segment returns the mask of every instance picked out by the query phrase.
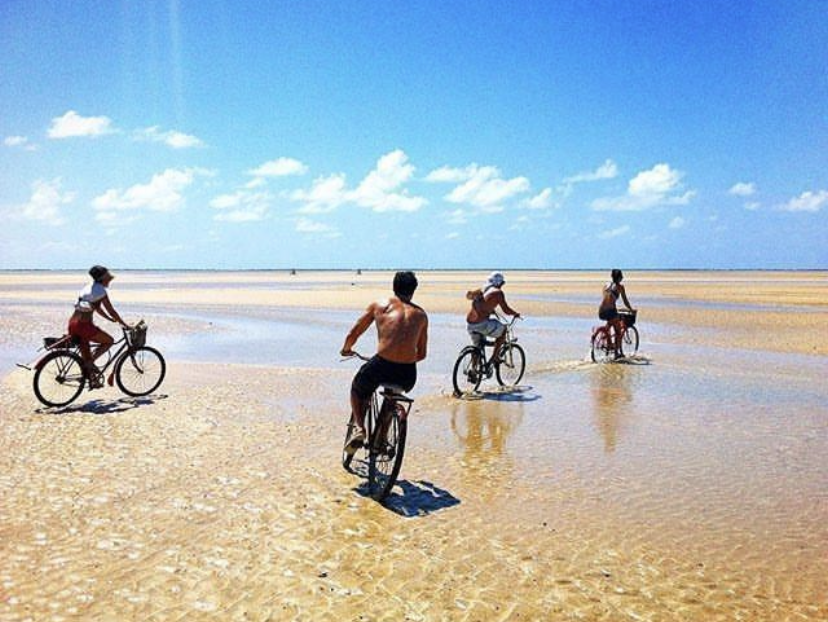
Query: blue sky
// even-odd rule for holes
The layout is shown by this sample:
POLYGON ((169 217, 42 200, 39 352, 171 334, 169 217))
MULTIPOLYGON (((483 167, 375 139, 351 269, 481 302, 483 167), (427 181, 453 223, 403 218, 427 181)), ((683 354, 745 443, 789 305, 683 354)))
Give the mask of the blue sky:
POLYGON ((0 216, 0 268, 77 268, 100 262, 117 268, 610 268, 828 268, 828 2, 796 2, 315 2, 264 3, 240 1, 59 2, 10 0, 0 4, 0 216))

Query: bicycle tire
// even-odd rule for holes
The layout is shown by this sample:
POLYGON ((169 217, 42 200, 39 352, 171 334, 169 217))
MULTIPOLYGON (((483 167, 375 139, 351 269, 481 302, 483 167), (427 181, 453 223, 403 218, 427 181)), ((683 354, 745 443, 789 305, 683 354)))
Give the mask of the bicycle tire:
POLYGON ((526 359, 525 352, 520 345, 513 343, 507 343, 502 346, 499 356, 499 363, 496 367, 496 376, 500 386, 513 387, 519 383, 523 376, 525 371, 526 359))
POLYGON ((402 406, 394 402, 392 407, 395 411, 387 415, 391 418, 386 436, 386 442, 394 451, 394 455, 389 457, 376 449, 381 426, 377 425, 373 433, 369 449, 369 475, 368 479, 369 493, 376 501, 381 502, 387 497, 396 483, 401 467, 404 455, 407 432, 407 418, 401 415, 402 406))
POLYGON ((622 356, 632 356, 637 353, 639 346, 639 334, 637 329, 634 325, 626 328, 624 335, 621 341, 621 352, 622 356))
POLYGON ((39 363, 33 379, 33 388, 35 395, 40 402, 48 407, 62 407, 68 405, 78 397, 84 388, 87 378, 83 361, 79 355, 67 350, 59 350, 49 354, 39 363))
POLYGON ((459 354, 453 369, 453 384, 455 396, 459 397, 467 393, 476 391, 481 383, 483 374, 480 368, 480 361, 484 360, 484 356, 478 348, 474 346, 466 346, 459 354))
POLYGON ((591 358, 594 363, 601 363, 610 360, 614 353, 609 346, 609 340, 608 329, 601 327, 594 332, 591 339, 591 358))
POLYGON ((118 388, 124 393, 133 397, 145 396, 153 392, 160 386, 164 379, 166 371, 166 364, 164 358, 157 349, 147 346, 130 349, 120 357, 116 364, 115 371, 115 377, 118 388), (126 367, 127 360, 131 365, 126 367))

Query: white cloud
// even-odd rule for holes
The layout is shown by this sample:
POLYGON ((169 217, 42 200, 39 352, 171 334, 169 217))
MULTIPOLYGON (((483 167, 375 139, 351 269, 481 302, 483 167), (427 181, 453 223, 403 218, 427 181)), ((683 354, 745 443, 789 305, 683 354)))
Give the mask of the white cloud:
POLYGON ((300 161, 292 158, 284 157, 278 159, 266 162, 255 169, 248 171, 248 174, 258 178, 303 175, 308 172, 308 167, 300 161))
POLYGON ((360 206, 368 207, 377 212, 396 211, 414 212, 418 210, 429 202, 424 198, 410 195, 406 189, 399 190, 401 186, 413 177, 415 167, 409 163, 407 155, 401 150, 396 150, 381 157, 378 161, 375 169, 369 173, 351 195, 351 199, 360 206))
POLYGON ((656 164, 652 169, 639 172, 634 178, 629 181, 626 194, 618 197, 605 197, 594 200, 591 205, 592 209, 600 211, 640 211, 661 205, 686 205, 696 193, 691 190, 678 195, 682 188, 681 180, 684 173, 671 168, 668 164, 656 164))
POLYGON ((446 223, 454 225, 465 225, 468 221, 468 215, 466 211, 461 208, 459 208, 446 214, 446 223))
POLYGON ((28 143, 28 138, 24 136, 8 136, 4 138, 3 144, 10 147, 23 146, 28 143))
POLYGON ((744 197, 751 196, 755 193, 755 184, 751 182, 752 183, 742 182, 738 182, 731 187, 728 191, 728 194, 744 197))
POLYGON ((430 172, 425 178, 425 181, 435 183, 460 183, 466 181, 474 176, 478 168, 475 163, 464 168, 457 168, 445 166, 430 172))
POLYGON ((785 204, 779 207, 784 211, 795 212, 819 212, 828 202, 828 190, 821 190, 817 192, 805 191, 798 197, 793 198, 785 204))
POLYGON ((320 177, 315 180, 309 190, 296 190, 290 194, 291 200, 304 203, 299 210, 300 213, 317 213, 330 212, 348 201, 348 193, 346 189, 346 182, 344 174, 335 174, 327 177, 320 177))
POLYGON ((155 142, 161 142, 173 148, 178 149, 201 147, 205 146, 203 142, 197 137, 173 130, 162 132, 157 125, 140 130, 136 130, 133 135, 135 140, 155 142))
POLYGON ((466 179, 443 198, 451 203, 472 205, 481 208, 489 208, 497 206, 519 194, 525 193, 530 190, 530 184, 528 179, 522 176, 509 179, 502 179, 500 170, 493 166, 478 167, 475 163, 464 169, 458 169, 444 170, 438 177, 446 179, 451 178, 453 174, 455 179, 466 179))
POLYGON ((444 237, 447 239, 455 239, 461 236, 460 235, 458 232, 450 232, 444 237))
POLYGON ((617 237, 624 235, 630 231, 630 225, 624 225, 617 228, 605 231, 599 234, 598 237, 602 239, 609 239, 617 237))
POLYGON ((270 207, 271 197, 267 192, 252 192, 244 190, 240 190, 232 194, 226 194, 220 195, 211 200, 209 206, 220 211, 214 215, 214 220, 229 222, 250 222, 263 220, 267 215, 270 207))
POLYGON ((608 159, 594 171, 588 172, 583 172, 564 179, 564 184, 570 185, 577 183, 588 182, 615 178, 618 174, 618 168, 614 161, 608 159))
POLYGON ((553 204, 552 195, 552 188, 546 188, 538 194, 525 200, 522 205, 530 209, 546 209, 550 207, 557 206, 553 204))
POLYGON ((167 169, 161 173, 155 174, 147 184, 137 184, 125 190, 110 189, 93 200, 93 206, 98 211, 97 220, 102 221, 113 219, 112 213, 121 211, 145 209, 153 211, 169 212, 178 209, 184 202, 183 190, 190 186, 198 174, 210 174, 202 169, 167 169))
POLYGON ((26 219, 39 221, 51 225, 59 225, 64 222, 61 207, 72 202, 76 195, 71 192, 62 192, 62 183, 60 177, 49 181, 38 180, 32 184, 32 194, 28 202, 20 207, 20 215, 26 219))
POLYGON ((105 116, 91 117, 83 117, 73 110, 69 110, 63 116, 52 119, 52 124, 48 131, 49 138, 58 139, 73 137, 80 137, 84 136, 95 137, 112 133, 116 131, 111 124, 111 119, 105 116))
POLYGON ((668 226, 671 229, 679 229, 683 227, 686 223, 685 219, 679 216, 675 216, 670 222, 668 226))
POLYGON ((335 228, 329 225, 303 217, 298 219, 296 222, 295 230, 300 233, 315 234, 322 235, 329 238, 340 237, 340 232, 335 228))
POLYGON ((745 209, 749 211, 754 211, 758 210, 761 206, 762 205, 758 202, 749 202, 744 205, 745 209))
POLYGON ((414 212, 418 210, 428 203, 425 198, 411 195, 407 190, 401 187, 413 177, 414 169, 403 151, 397 150, 380 157, 376 166, 363 180, 355 190, 347 189, 345 175, 341 173, 315 179, 309 190, 299 189, 289 194, 291 200, 305 204, 297 211, 305 214, 329 212, 346 203, 351 203, 372 209, 377 212, 398 211, 414 212))

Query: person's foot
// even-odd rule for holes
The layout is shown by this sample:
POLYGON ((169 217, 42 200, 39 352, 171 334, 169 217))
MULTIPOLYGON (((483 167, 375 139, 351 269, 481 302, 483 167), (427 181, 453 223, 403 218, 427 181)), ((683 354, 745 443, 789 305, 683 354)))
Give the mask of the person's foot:
POLYGON ((366 436, 364 430, 358 427, 354 427, 352 433, 345 446, 344 451, 350 455, 353 455, 357 450, 363 446, 366 436))
POLYGON ((95 365, 91 365, 87 367, 87 371, 89 386, 90 390, 91 389, 103 388, 103 377, 101 371, 95 365))

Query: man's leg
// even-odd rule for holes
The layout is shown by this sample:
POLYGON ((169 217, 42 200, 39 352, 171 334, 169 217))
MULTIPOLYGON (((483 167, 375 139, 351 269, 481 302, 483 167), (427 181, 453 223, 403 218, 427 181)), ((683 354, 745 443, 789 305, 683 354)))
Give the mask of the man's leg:
POLYGON ((98 344, 95 350, 92 354, 92 362, 96 361, 101 356, 111 347, 115 340, 107 333, 99 329, 95 336, 89 340, 97 344, 98 344))

